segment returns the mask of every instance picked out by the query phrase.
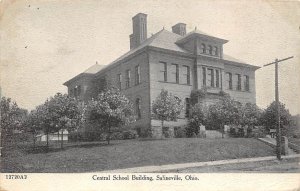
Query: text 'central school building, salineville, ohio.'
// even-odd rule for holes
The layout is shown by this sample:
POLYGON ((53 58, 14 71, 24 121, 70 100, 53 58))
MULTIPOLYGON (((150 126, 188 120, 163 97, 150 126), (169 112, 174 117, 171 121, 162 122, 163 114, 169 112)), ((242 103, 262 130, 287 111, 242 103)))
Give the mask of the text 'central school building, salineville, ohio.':
MULTIPOLYGON (((130 36, 130 50, 126 53, 108 65, 102 65, 96 64, 85 71, 64 83, 68 88, 69 95, 73 96, 86 101, 94 97, 107 86, 111 86, 119 88, 134 104, 137 120, 132 126, 139 127, 143 131, 151 128, 154 133, 161 133, 160 123, 151 118, 151 104, 162 90, 165 89, 185 102, 185 109, 188 110, 190 106, 190 99, 191 91, 205 88, 207 92, 204 102, 213 102, 217 100, 221 90, 227 93, 234 99, 243 103, 249 102, 255 104, 255 71, 258 67, 244 63, 224 54, 223 51, 223 45, 229 41, 227 40, 211 36, 196 29, 186 34, 186 24, 182 23, 178 23, 172 27, 172 32, 163 29, 147 39, 147 14, 140 13, 132 18, 133 32, 130 36)), ((185 125, 187 122, 185 112, 182 112, 180 119, 175 122, 168 122, 164 125, 172 127, 185 125)))

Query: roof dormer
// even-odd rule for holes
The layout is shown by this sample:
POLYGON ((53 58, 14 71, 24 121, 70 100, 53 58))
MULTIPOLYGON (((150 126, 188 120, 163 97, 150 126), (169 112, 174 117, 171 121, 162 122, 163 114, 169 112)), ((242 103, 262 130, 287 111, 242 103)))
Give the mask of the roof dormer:
POLYGON ((222 52, 223 48, 223 44, 227 43, 229 41, 227 40, 211 36, 208 35, 200 31, 195 29, 195 30, 178 39, 176 42, 177 45, 197 55, 204 55, 222 58, 223 56, 222 52))

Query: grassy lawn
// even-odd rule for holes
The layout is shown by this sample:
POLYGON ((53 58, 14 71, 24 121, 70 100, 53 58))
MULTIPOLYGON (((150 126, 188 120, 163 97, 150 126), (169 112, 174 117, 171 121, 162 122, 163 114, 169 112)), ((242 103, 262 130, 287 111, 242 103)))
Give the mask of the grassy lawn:
POLYGON ((28 146, 22 149, 16 148, 6 152, 5 156, 1 157, 1 172, 91 172, 114 169, 153 165, 158 165, 193 162, 209 161, 240 158, 267 156, 274 155, 274 149, 267 145, 255 139, 247 138, 211 139, 187 138, 179 138, 175 139, 153 140, 120 140, 112 141, 110 146, 103 142, 78 143, 66 143, 64 149, 53 149, 46 153, 32 153, 28 152, 28 146))

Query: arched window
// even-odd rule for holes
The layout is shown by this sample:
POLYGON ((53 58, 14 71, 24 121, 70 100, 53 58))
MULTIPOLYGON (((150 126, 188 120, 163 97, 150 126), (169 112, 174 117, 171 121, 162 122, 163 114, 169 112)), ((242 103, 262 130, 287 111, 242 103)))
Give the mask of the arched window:
POLYGON ((203 42, 200 47, 200 52, 202 53, 206 53, 206 46, 203 42))
POLYGON ((213 49, 211 45, 208 46, 209 54, 212 55, 214 54, 212 54, 213 50, 213 49))
POLYGON ((218 56, 218 48, 215 46, 214 45, 212 55, 218 56))
POLYGON ((141 100, 142 99, 138 98, 136 100, 136 114, 138 119, 141 119, 141 100))

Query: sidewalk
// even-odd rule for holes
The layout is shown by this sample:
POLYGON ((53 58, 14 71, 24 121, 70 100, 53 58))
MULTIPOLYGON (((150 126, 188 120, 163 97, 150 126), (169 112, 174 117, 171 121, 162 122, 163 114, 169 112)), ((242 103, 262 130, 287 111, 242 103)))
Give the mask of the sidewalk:
MULTIPOLYGON (((260 140, 263 142, 264 142, 272 146, 275 146, 276 148, 276 140, 275 138, 271 138, 271 137, 267 135, 266 137, 262 138, 257 138, 260 140)), ((295 151, 289 148, 288 149, 288 155, 293 155, 297 154, 295 151)))
MULTIPOLYGON (((214 161, 202 162, 190 163, 172 164, 168 165, 154 166, 150 166, 138 167, 122 169, 118 169, 107 171, 102 171, 99 173, 146 173, 163 172, 182 169, 200 167, 214 166, 219 165, 232 164, 236 164, 252 162, 276 160, 276 156, 271 156, 267 157, 248 158, 236 159, 224 160, 214 161)), ((300 158, 300 154, 298 154, 294 155, 282 156, 283 159, 294 158, 300 158)))

